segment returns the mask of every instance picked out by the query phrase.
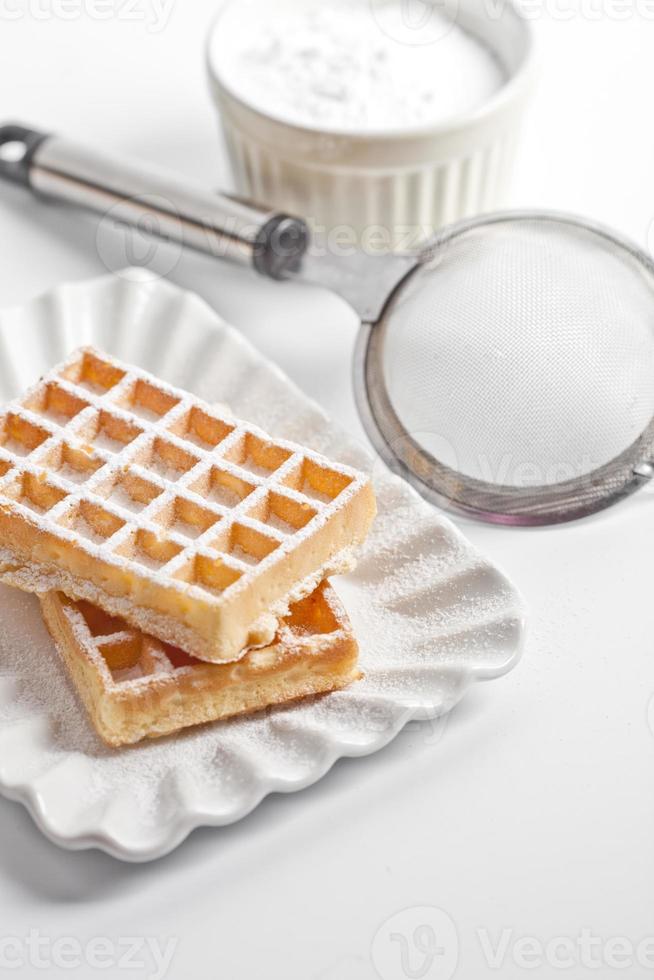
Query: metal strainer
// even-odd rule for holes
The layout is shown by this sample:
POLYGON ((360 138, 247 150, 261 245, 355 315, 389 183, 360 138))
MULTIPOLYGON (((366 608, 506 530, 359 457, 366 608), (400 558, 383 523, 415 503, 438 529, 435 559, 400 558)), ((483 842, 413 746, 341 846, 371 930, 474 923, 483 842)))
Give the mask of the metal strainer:
POLYGON ((644 253, 601 227, 564 215, 516 213, 490 216, 452 226, 431 242, 414 272, 392 296, 376 325, 362 329, 356 360, 363 391, 357 402, 372 440, 388 462, 399 461, 401 470, 428 498, 491 521, 513 524, 536 524, 570 520, 602 508, 639 487, 650 475, 649 462, 654 456, 654 264, 644 253))
POLYGON ((19 126, 0 127, 0 174, 46 195, 60 197, 142 227, 145 217, 150 231, 221 257, 245 262, 272 278, 293 278, 326 286, 347 299, 363 320, 355 357, 355 391, 364 426, 382 457, 433 502, 497 523, 532 525, 570 520, 599 510, 638 488, 653 475, 654 445, 654 264, 641 250, 602 227, 572 217, 550 213, 508 213, 482 217, 447 228, 417 254, 387 256, 318 254, 311 246, 308 226, 301 220, 188 186, 178 180, 19 126))

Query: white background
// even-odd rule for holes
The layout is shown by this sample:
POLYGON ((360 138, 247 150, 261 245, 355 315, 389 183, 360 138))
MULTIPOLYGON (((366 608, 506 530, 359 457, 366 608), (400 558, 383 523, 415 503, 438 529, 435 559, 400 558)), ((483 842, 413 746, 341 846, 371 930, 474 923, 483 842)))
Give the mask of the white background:
MULTIPOLYGON (((654 933, 651 904, 654 843, 654 736, 648 724, 648 704, 654 691, 654 608, 650 554, 654 545, 654 500, 647 493, 576 526, 528 532, 465 524, 464 531, 515 579, 530 606, 530 633, 524 660, 512 676, 477 689, 451 717, 439 740, 415 725, 374 758, 340 763, 320 784, 297 796, 269 798, 250 818, 227 830, 197 832, 174 855, 150 866, 126 866, 98 853, 69 854, 47 843, 20 806, 0 800, 0 935, 25 939, 33 928, 48 936, 177 939, 170 978, 373 980, 376 962, 385 980, 408 977, 449 978, 456 963, 456 937, 442 929, 445 952, 429 969, 412 930, 430 918, 419 907, 441 907, 456 924, 459 978, 646 977, 653 972, 635 963, 619 970, 607 962, 593 971, 579 962, 566 972, 552 962, 528 971, 512 960, 520 936, 577 940, 584 927, 603 940, 626 936, 634 945, 654 933), (495 971, 484 959, 478 929, 509 940, 505 965, 495 971), (404 934, 413 957, 404 972, 392 931, 404 934), (419 908, 387 926, 387 920, 406 908, 419 908)), ((164 0, 167 25, 155 32, 156 9, 146 0, 106 20, 92 19, 69 2, 55 17, 44 3, 0 1, 0 117, 58 130, 169 166, 216 187, 227 182, 204 78, 203 42, 213 5, 197 0, 164 0)), ((654 7, 634 0, 587 0, 583 11, 552 0, 534 22, 543 64, 541 89, 530 115, 512 203, 571 209, 604 220, 646 245, 654 210, 654 7)), ((198 291, 341 421, 358 428, 348 379, 355 318, 338 300, 308 288, 256 283, 245 273, 188 253, 170 275, 175 282, 198 291)), ((94 219, 37 203, 19 189, 0 187, 0 304, 18 304, 61 281, 100 274, 121 255, 97 254, 94 219)), ((122 969, 50 970, 51 976, 123 976, 122 969)), ((28 965, 13 975, 43 976, 44 970, 28 965)), ((125 971, 125 976, 146 977, 149 969, 125 971)))

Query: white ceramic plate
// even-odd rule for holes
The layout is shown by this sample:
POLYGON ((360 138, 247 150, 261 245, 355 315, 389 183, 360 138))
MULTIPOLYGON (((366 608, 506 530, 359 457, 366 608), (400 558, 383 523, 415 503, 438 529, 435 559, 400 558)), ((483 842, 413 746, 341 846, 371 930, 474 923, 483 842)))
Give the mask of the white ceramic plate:
POLYGON ((374 473, 380 513, 356 572, 335 582, 359 637, 365 680, 340 693, 117 752, 104 748, 90 727, 43 626, 36 598, 0 586, 0 792, 24 803, 45 834, 60 845, 75 849, 98 847, 123 860, 148 860, 169 852, 199 825, 224 825, 245 816, 269 792, 298 790, 318 780, 339 757, 370 754, 390 741, 409 720, 438 718, 452 708, 475 680, 499 677, 513 667, 519 658, 523 631, 522 606, 512 586, 453 526, 326 418, 322 411, 197 297, 161 281, 149 281, 137 274, 63 286, 23 307, 0 314, 0 401, 13 397, 77 345, 91 343, 212 401, 224 402, 274 435, 288 437, 374 473))

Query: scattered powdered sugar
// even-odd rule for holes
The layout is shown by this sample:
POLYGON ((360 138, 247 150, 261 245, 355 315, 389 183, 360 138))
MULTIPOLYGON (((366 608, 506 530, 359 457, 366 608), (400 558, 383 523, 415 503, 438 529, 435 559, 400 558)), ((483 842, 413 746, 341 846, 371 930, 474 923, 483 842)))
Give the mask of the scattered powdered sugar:
POLYGON ((64 427, 70 420, 70 416, 62 412, 56 410, 51 407, 41 409, 41 414, 56 424, 64 427))
POLYGON ((126 489, 117 483, 112 489, 109 495, 108 499, 120 507, 133 513, 138 514, 147 506, 142 501, 138 501, 128 493, 126 489))
POLYGON ((155 558, 143 551, 140 551, 132 555, 132 559, 142 566, 152 571, 158 571, 163 568, 166 563, 163 560, 155 558))
POLYGON ((130 406, 131 413, 144 421, 156 423, 160 420, 161 413, 156 412, 148 407, 137 402, 133 402, 130 406))
POLYGON ((330 500, 329 495, 318 490, 312 487, 306 482, 299 488, 303 495, 320 503, 329 504, 330 500))
MULTIPOLYGON (((248 717, 206 726, 121 751, 105 748, 90 725, 45 628, 37 598, 0 586, 0 757, 3 772, 14 785, 33 785, 41 775, 52 773, 40 790, 62 799, 58 766, 79 763, 72 782, 67 783, 71 811, 93 827, 96 815, 110 810, 117 840, 148 843, 148 827, 162 833, 187 813, 189 800, 202 811, 228 815, 255 801, 274 779, 305 780, 317 777, 330 753, 340 754, 339 744, 374 747, 383 743, 419 710, 434 714, 453 706, 476 669, 501 667, 515 657, 520 606, 508 582, 445 520, 407 486, 378 465, 374 468, 379 514, 361 554, 357 569, 333 583, 350 617, 359 642, 365 679, 338 693, 248 717)), ((196 366, 194 372, 176 362, 170 366, 171 379, 213 399, 219 394, 239 415, 265 427, 276 436, 296 440, 349 465, 369 470, 373 463, 356 442, 326 420, 324 414, 234 332, 213 322, 210 330, 201 332, 201 358, 191 349, 184 364, 196 366)), ((158 302, 154 334, 159 337, 162 313, 158 302)), ((177 293, 172 293, 173 315, 178 316, 177 293)))
POLYGON ((114 453, 120 453, 124 448, 124 444, 118 440, 112 438, 104 431, 100 431, 97 435, 93 437, 92 442, 96 448, 114 453))
POLYGON ((7 451, 17 456, 29 456, 30 448, 23 443, 11 437, 7 439, 3 444, 7 451))
POLYGON ((272 528, 286 535, 292 535, 296 529, 290 524, 274 513, 271 513, 268 517, 267 524, 272 528))
POLYGON ((271 471, 269 469, 255 463, 251 458, 247 458, 240 463, 240 467, 244 470, 258 477, 267 478, 271 475, 271 471))
POLYGON ((442 669, 451 661, 461 667, 479 664, 481 655, 490 663, 502 655, 502 630, 515 619, 515 601, 508 584, 473 552, 463 539, 410 491, 386 478, 378 485, 380 514, 355 572, 336 582, 361 646, 361 667, 367 678, 341 693, 225 723, 219 723, 122 750, 106 749, 92 728, 45 629, 37 598, 0 586, 0 676, 10 676, 16 684, 8 700, 0 698, 0 753, 7 722, 45 716, 49 732, 31 763, 44 772, 72 752, 91 761, 87 783, 80 787, 79 806, 90 808, 127 793, 137 803, 141 825, 153 825, 174 814, 190 783, 203 793, 236 796, 250 792, 253 774, 264 771, 294 778, 311 769, 313 741, 302 737, 304 727, 332 738, 356 739, 397 724, 397 706, 435 705, 446 697, 452 677, 442 669), (392 699, 389 707, 381 701, 372 711, 368 699, 392 699))
POLYGON ((405 129, 438 123, 478 107, 502 85, 505 75, 493 53, 451 20, 423 3, 413 14, 404 0, 330 0, 329 4, 321 0, 239 0, 230 4, 219 19, 212 43, 212 62, 220 78, 239 98, 271 116, 293 124, 338 131, 365 132, 405 129))
POLYGON ((155 456, 148 464, 148 468, 166 482, 171 483, 179 481, 185 472, 167 464, 160 458, 155 456))
MULTIPOLYGON (((95 558, 137 571, 143 579, 147 569, 151 593, 141 601, 137 589, 106 591, 103 575, 79 576, 56 561, 34 560, 30 544, 14 549, 1 581, 31 591, 46 591, 43 581, 49 579, 48 587, 100 605, 106 610, 126 617, 134 626, 164 637, 178 646, 216 657, 220 636, 208 636, 182 618, 161 612, 152 598, 152 589, 165 587, 205 603, 210 596, 216 606, 239 591, 266 590, 266 613, 254 621, 243 621, 240 640, 221 652, 223 658, 237 657, 243 646, 269 643, 277 629, 272 617, 286 615, 289 603, 305 596, 324 578, 342 571, 338 556, 315 553, 311 573, 293 586, 292 553, 340 511, 347 509, 368 481, 365 476, 333 460, 321 459, 301 446, 281 439, 275 446, 263 430, 234 418, 227 435, 206 453, 191 452, 176 430, 198 412, 210 421, 215 410, 183 390, 176 390, 150 373, 88 347, 77 349, 10 406, 22 418, 45 385, 55 385, 79 401, 73 377, 84 372, 88 357, 119 379, 100 397, 92 396, 85 409, 71 417, 71 428, 61 433, 48 424, 49 439, 42 439, 19 470, 15 458, 7 480, 24 471, 40 479, 50 471, 51 449, 65 437, 73 443, 100 419, 103 431, 113 425, 126 440, 125 454, 98 468, 83 487, 66 484, 61 468, 56 474, 61 483, 55 503, 24 491, 6 507, 28 506, 44 520, 28 524, 33 537, 46 530, 95 558), (324 507, 312 511, 312 518, 293 530, 258 563, 234 563, 234 553, 218 551, 219 541, 204 541, 202 534, 174 540, 174 526, 168 530, 168 547, 153 550, 138 540, 139 530, 161 538, 161 523, 152 512, 115 515, 107 504, 99 508, 94 497, 120 469, 127 472, 141 466, 167 486, 161 488, 168 497, 154 506, 186 501, 187 508, 197 508, 192 482, 221 471, 254 495, 230 514, 212 512, 224 531, 241 519, 253 523, 257 517, 244 511, 267 501, 281 496, 306 508, 306 500, 288 481, 296 469, 307 466, 338 473, 347 478, 324 507), (199 550, 212 561, 230 565, 235 574, 231 581, 219 587, 198 576, 189 581, 177 573, 189 566, 193 569, 199 550), (148 391, 155 421, 137 425, 126 410, 126 397, 142 404, 148 391), (274 590, 261 579, 277 563, 282 579, 274 590), (257 491, 243 476, 249 473, 257 475, 257 491), (275 459, 266 458, 265 448, 276 450, 275 459), (136 428, 141 435, 128 437, 136 428), (237 466, 229 454, 236 452, 237 466), (162 402, 169 408, 160 414, 162 402)), ((361 541, 367 530, 367 525, 352 528, 353 541, 361 541)), ((39 414, 39 424, 44 427, 46 419, 39 414)), ((265 518, 259 521, 265 536, 265 518)))
POLYGON ((103 544, 106 538, 98 533, 91 523, 82 516, 78 514, 71 524, 71 528, 76 534, 80 535, 95 544, 103 544))
POLYGON ((232 556, 246 564, 251 565, 256 565, 259 560, 256 556, 252 555, 243 549, 240 545, 236 545, 231 552, 232 556))
POLYGON ((90 474, 88 470, 82 470, 76 469, 66 462, 58 471, 59 475, 64 479, 75 484, 83 484, 89 478, 90 474))
POLYGON ((207 494, 207 499, 212 502, 228 507, 235 507, 240 503, 241 499, 237 493, 219 484, 211 486, 207 494))

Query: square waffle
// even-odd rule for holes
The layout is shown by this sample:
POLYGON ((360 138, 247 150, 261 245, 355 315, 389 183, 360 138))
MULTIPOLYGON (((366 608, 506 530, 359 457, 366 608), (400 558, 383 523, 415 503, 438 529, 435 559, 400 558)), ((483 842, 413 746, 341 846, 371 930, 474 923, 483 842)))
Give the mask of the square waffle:
POLYGON ((80 349, 0 414, 0 581, 40 594, 55 591, 90 602, 135 627, 211 662, 235 661, 245 649, 270 643, 290 603, 310 594, 323 578, 352 566, 352 550, 364 540, 375 512, 374 495, 368 477, 292 443, 271 438, 256 427, 91 348, 80 349))
POLYGON ((359 677, 357 662, 358 649, 346 615, 332 588, 325 582, 308 597, 293 605, 288 617, 282 620, 273 645, 249 652, 235 664, 208 664, 138 631, 83 600, 74 601, 54 591, 40 598, 44 618, 81 698, 100 736, 111 746, 131 745, 145 738, 170 734, 190 726, 255 711, 303 697, 342 688, 359 677))

